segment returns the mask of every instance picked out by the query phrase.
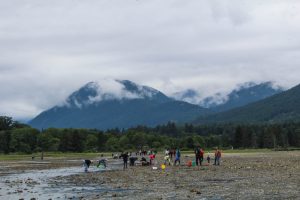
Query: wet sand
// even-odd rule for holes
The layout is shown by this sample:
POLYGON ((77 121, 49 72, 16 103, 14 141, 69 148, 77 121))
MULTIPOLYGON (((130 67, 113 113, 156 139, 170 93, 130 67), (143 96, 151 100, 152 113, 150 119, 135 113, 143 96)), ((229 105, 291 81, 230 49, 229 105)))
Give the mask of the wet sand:
MULTIPOLYGON (((24 161, 8 162, 0 162, 0 174, 1 178, 0 185, 0 199, 29 199, 33 198, 38 199, 146 199, 260 199, 300 199, 300 151, 288 152, 251 153, 231 154, 224 154, 220 167, 211 165, 199 167, 190 167, 183 165, 186 161, 194 159, 193 155, 182 155, 182 166, 167 166, 165 170, 153 170, 152 167, 144 166, 139 166, 129 167, 124 172, 122 169, 121 160, 109 160, 107 171, 99 170, 94 166, 90 167, 90 172, 84 173, 81 164, 81 160, 66 160, 46 159, 41 163, 37 163, 31 162, 24 165, 24 161)), ((162 162, 162 157, 160 154, 157 159, 157 168, 162 162)))

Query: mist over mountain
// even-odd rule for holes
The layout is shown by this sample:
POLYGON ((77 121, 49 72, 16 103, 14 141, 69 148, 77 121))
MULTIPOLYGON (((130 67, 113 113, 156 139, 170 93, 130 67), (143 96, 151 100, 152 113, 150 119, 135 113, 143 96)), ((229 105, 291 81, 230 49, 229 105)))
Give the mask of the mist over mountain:
POLYGON ((294 121, 300 120, 300 85, 296 86, 283 92, 274 95, 259 101, 254 102, 244 106, 233 109, 204 117, 200 117, 195 123, 214 123, 233 122, 244 123, 271 122, 294 121))
POLYGON ((224 95, 220 93, 217 93, 209 97, 201 98, 201 94, 195 90, 191 89, 181 92, 176 93, 173 95, 175 99, 185 101, 190 103, 199 105, 202 107, 208 108, 215 112, 220 112, 228 110, 246 105, 250 103, 258 101, 268 97, 279 93, 283 91, 283 88, 276 86, 271 82, 266 82, 258 84, 252 82, 248 82, 243 84, 239 86, 227 95, 224 95))
MULTIPOLYGON (((219 104, 214 101, 213 102, 211 98, 206 98, 199 104, 202 106, 210 109, 217 112, 220 112, 228 110, 246 105, 250 103, 258 101, 279 93, 285 90, 282 89, 284 88, 274 86, 272 82, 267 82, 259 84, 256 84, 251 82, 242 85, 237 89, 233 90, 226 98, 223 102, 219 104)), ((216 98, 219 99, 221 98, 216 98)))
POLYGON ((33 127, 40 128, 56 127, 63 128, 71 127, 76 128, 92 128, 105 129, 118 127, 121 128, 128 128, 137 125, 142 125, 153 126, 171 121, 181 123, 190 121, 198 117, 209 113, 208 109, 181 101, 177 101, 172 98, 168 97, 161 92, 151 87, 139 85, 128 80, 111 80, 100 83, 96 82, 88 83, 70 95, 62 105, 55 106, 52 108, 43 112, 28 123, 33 127))
POLYGON ((199 104, 199 98, 201 98, 199 92, 195 91, 197 90, 191 89, 187 89, 187 90, 179 92, 177 92, 172 95, 174 99, 183 101, 193 104, 199 104))
POLYGON ((96 104, 100 102, 115 100, 120 100, 141 99, 150 100, 158 102, 165 102, 171 99, 159 91, 153 88, 145 86, 141 86, 134 83, 128 80, 105 80, 105 82, 97 83, 99 82, 90 82, 85 85, 78 90, 73 93, 67 98, 66 103, 67 106, 73 106, 81 108, 83 106, 87 106, 95 103, 96 104))

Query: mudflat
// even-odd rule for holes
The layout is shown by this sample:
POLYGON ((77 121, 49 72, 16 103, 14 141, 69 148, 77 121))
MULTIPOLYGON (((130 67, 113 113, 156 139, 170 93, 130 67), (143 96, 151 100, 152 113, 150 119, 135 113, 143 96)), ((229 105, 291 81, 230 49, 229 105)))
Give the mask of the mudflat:
MULTIPOLYGON (((300 199, 300 151, 279 151, 274 152, 234 153, 223 153, 220 167, 204 162, 204 166, 195 166, 189 167, 184 164, 195 157, 191 154, 183 154, 181 160, 181 166, 172 166, 167 165, 165 170, 160 169, 160 165, 163 161, 162 155, 158 155, 155 162, 158 169, 154 170, 151 166, 136 166, 132 167, 128 165, 128 169, 122 170, 122 160, 109 159, 108 164, 108 168, 105 170, 97 168, 94 161, 88 173, 84 173, 81 165, 82 159, 54 158, 45 158, 43 162, 37 161, 4 161, 0 162, 0 199, 113 199, 215 199, 300 199)), ((99 158, 91 158, 95 160, 99 158)))

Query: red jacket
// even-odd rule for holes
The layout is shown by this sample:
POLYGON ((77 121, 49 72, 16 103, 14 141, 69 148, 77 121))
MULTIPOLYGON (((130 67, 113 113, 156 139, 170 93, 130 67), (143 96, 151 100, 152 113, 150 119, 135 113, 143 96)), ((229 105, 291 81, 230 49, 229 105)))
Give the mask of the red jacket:
POLYGON ((200 150, 200 157, 203 157, 204 156, 204 152, 201 148, 200 150))

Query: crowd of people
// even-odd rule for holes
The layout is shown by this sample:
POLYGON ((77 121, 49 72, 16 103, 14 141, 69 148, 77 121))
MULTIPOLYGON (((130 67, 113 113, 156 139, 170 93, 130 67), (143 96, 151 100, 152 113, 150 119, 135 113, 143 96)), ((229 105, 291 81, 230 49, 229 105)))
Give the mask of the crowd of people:
MULTIPOLYGON (((124 170, 128 168, 128 160, 130 166, 140 165, 143 166, 147 166, 156 165, 157 163, 156 159, 157 151, 149 150, 150 151, 140 150, 137 152, 135 152, 135 156, 132 152, 122 152, 119 156, 118 152, 117 154, 112 153, 112 159, 123 159, 123 168, 124 170), (136 161, 140 161, 137 164, 136 161)), ((166 149, 164 152, 164 160, 163 165, 181 165, 181 152, 179 148, 175 149, 166 149)), ((204 162, 205 156, 204 149, 199 146, 197 146, 194 151, 195 157, 195 161, 188 161, 187 165, 190 166, 194 165, 198 166, 202 166, 204 162)), ((217 147, 214 154, 214 161, 213 165, 220 165, 222 153, 217 147)), ((97 163, 97 167, 107 168, 106 159, 100 159, 97 163)), ((83 163, 86 173, 92 162, 91 160, 84 160, 83 163)), ((206 165, 210 165, 211 161, 210 153, 207 153, 206 160, 206 165)))

